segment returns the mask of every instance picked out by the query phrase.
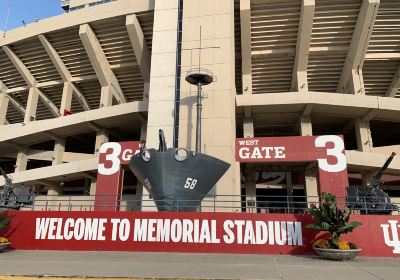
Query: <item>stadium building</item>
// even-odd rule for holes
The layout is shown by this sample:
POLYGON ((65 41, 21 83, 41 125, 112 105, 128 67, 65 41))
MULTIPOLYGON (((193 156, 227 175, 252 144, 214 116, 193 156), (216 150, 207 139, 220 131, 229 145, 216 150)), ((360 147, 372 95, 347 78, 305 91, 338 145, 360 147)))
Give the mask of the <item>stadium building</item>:
MULTIPOLYGON (((202 151, 230 163, 231 167, 212 191, 231 211, 239 211, 246 202, 262 211, 268 211, 272 199, 278 205, 292 195, 304 203, 319 195, 316 165, 305 162, 259 163, 238 163, 235 157, 236 138, 323 135, 344 135, 349 183, 363 187, 393 151, 400 153, 400 2, 396 0, 134 0, 71 0, 60 2, 65 14, 46 19, 38 19, 19 28, 8 31, 0 37, 0 164, 16 183, 35 186, 38 204, 35 209, 61 206, 54 200, 69 201, 68 205, 82 209, 81 199, 86 209, 94 202, 100 148, 103 143, 145 140, 147 147, 158 147, 158 129, 164 130, 168 147, 177 146, 195 150, 195 140, 197 88, 184 80, 190 69, 208 69, 214 74, 214 83, 203 87, 202 151)), ((123 181, 123 208, 135 210, 150 204, 146 192, 126 166, 123 181), (148 203, 140 203, 142 196, 148 203)), ((394 202, 400 202, 400 159, 394 158, 384 178, 386 190, 394 202)))

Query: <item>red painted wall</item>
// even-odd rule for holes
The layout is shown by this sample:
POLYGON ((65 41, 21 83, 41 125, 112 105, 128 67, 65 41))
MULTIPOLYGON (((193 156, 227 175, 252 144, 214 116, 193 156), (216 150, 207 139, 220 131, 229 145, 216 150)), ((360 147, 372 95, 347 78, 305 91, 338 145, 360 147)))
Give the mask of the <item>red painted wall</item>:
MULTIPOLYGON (((236 213, 170 213, 148 212, 58 212, 53 211, 41 212, 10 211, 9 215, 15 215, 10 228, 6 234, 9 238, 14 249, 33 250, 74 250, 91 251, 95 250, 104 251, 137 251, 150 252, 154 251, 165 252, 218 253, 280 254, 313 254, 311 246, 316 237, 317 233, 304 227, 311 221, 310 216, 289 214, 258 214, 236 213), (173 219, 180 220, 175 224, 180 224, 184 219, 187 225, 194 221, 198 219, 200 226, 205 219, 210 228, 211 234, 220 239, 220 243, 207 244, 207 243, 175 242, 134 241, 134 219, 161 219, 163 223, 168 218, 172 224, 173 219), (228 236, 223 224, 228 224, 230 222, 245 223, 250 220, 249 225, 255 226, 256 222, 264 222, 269 226, 278 222, 301 222, 303 245, 289 245, 287 240, 285 245, 276 245, 277 236, 274 231, 274 244, 269 244, 269 238, 265 244, 238 244, 239 234, 238 227, 233 228, 235 242, 228 244, 224 241, 223 236, 228 236), (37 218, 55 218, 64 219, 59 231, 63 237, 65 227, 68 234, 73 227, 66 227, 64 223, 69 217, 76 222, 78 218, 89 219, 104 218, 104 240, 55 240, 46 235, 45 239, 35 239, 37 218), (127 235, 127 241, 119 241, 119 234, 117 230, 116 240, 112 241, 112 226, 111 219, 128 219, 131 228, 127 235), (215 233, 212 232, 212 223, 216 223, 215 233)), ((400 251, 399 231, 400 218, 392 216, 358 216, 354 215, 353 220, 360 221, 363 225, 354 232, 344 236, 343 239, 357 243, 363 250, 362 255, 370 256, 400 257, 400 252, 394 253, 396 245, 400 251), (384 229, 381 225, 388 227, 388 234, 385 245, 384 229)), ((57 227, 51 229, 52 235, 57 235, 57 227)), ((246 230, 243 226, 242 237, 247 236, 246 230)), ((288 224, 280 223, 285 229, 288 224)), ((121 228, 123 234, 128 233, 121 228)), ((151 236, 157 236, 154 231, 151 236)), ((186 235, 186 241, 190 241, 186 235)), ((280 235, 283 231, 279 229, 280 235)))

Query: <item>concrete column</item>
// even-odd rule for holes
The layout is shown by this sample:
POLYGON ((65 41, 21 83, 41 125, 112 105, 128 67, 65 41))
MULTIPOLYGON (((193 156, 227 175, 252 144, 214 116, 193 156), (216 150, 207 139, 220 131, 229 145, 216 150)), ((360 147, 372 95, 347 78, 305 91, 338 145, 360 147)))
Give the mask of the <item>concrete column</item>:
MULTIPOLYGON (((101 108, 107 106, 111 106, 113 97, 112 93, 109 87, 104 85, 101 89, 100 105, 98 106, 101 108)), ((94 154, 98 155, 101 145, 109 141, 109 134, 107 130, 106 129, 102 129, 102 130, 96 133, 96 138, 94 154)), ((92 178, 90 186, 90 195, 95 195, 96 191, 96 180, 92 178)))
MULTIPOLYGON (((206 13, 194 5, 184 5, 183 36, 184 48, 199 48, 199 27, 202 26, 202 47, 220 47, 218 48, 209 48, 202 51, 201 67, 209 68, 217 78, 216 82, 204 88, 203 117, 203 142, 204 152, 221 159, 232 165, 217 184, 215 190, 217 195, 230 195, 234 198, 232 202, 223 205, 231 207, 231 211, 241 211, 241 186, 239 178, 240 171, 239 166, 235 159, 236 115, 235 57, 235 26, 234 1, 226 0, 213 1, 203 0, 200 5, 211 8, 206 13)), ((190 59, 182 59, 182 64, 187 67, 192 67, 190 59)), ((190 114, 194 115, 196 107, 192 106, 190 114)), ((194 124, 193 119, 188 123, 187 129, 194 124)), ((189 98, 195 95, 191 93, 186 96, 189 98)), ((181 84, 182 88, 188 89, 188 87, 181 84)), ((222 212, 228 209, 217 209, 222 212)), ((250 88, 246 91, 253 92, 250 88)))
MULTIPOLYGON (((106 130, 102 130, 98 132, 97 132, 96 136, 95 149, 94 154, 98 156, 99 150, 102 144, 108 142, 109 136, 108 131, 106 130)), ((90 188, 90 195, 95 195, 96 191, 96 179, 92 179, 91 181, 90 188)))
POLYGON ((290 206, 290 211, 288 211, 288 213, 292 213, 294 212, 293 209, 294 206, 293 201, 293 194, 294 196, 293 188, 292 173, 290 172, 286 172, 286 184, 287 188, 288 204, 289 208, 290 206))
POLYGON ((90 184, 90 196, 94 196, 96 193, 96 186, 97 180, 95 179, 91 179, 90 184))
POLYGON ((373 148, 373 143, 370 128, 369 122, 366 122, 359 119, 358 118, 355 122, 355 131, 356 133, 358 150, 364 152, 372 152, 373 148))
POLYGON ((73 93, 73 87, 71 83, 69 82, 65 82, 64 85, 61 103, 60 108, 60 113, 62 117, 64 114, 64 110, 68 110, 69 111, 71 110, 71 106, 73 93))
MULTIPOLYGON (((97 132, 96 136, 95 149, 94 154, 98 156, 99 150, 102 144, 108 142, 109 136, 108 131, 104 129, 98 132, 97 132)), ((96 191, 96 180, 94 179, 91 180, 90 189, 90 195, 95 195, 96 191)))
POLYGON ((95 154, 97 155, 102 144, 108 142, 109 138, 109 132, 105 129, 100 130, 102 131, 97 132, 96 136, 95 149, 95 154))
MULTIPOLYGON (((62 194, 62 188, 59 186, 49 186, 47 187, 48 191, 47 195, 54 196, 58 196, 62 194)), ((57 203, 56 198, 51 198, 49 199, 53 202, 50 202, 50 205, 57 205, 57 203)))
POLYGON ((155 1, 154 14, 153 37, 150 77, 149 96, 149 104, 146 142, 149 148, 158 148, 158 130, 163 129, 168 147, 173 146, 174 110, 176 69, 177 33, 178 9, 179 1, 155 1))
MULTIPOLYGON (((257 212, 256 205, 257 205, 256 188, 256 184, 254 166, 253 164, 246 163, 244 172, 245 178, 245 183, 246 205, 246 212, 250 213, 257 212)), ((249 117, 245 117, 243 121, 243 130, 244 138, 254 138, 254 125, 253 118, 249 117)))
MULTIPOLYGON (((364 121, 358 118, 355 122, 355 129, 357 140, 357 146, 359 151, 366 152, 372 152, 373 148, 373 144, 372 137, 370 129, 369 121, 364 121)), ((357 95, 365 95, 364 81, 363 79, 362 70, 352 69, 351 73, 351 77, 349 85, 350 93, 357 95)), ((363 187, 366 187, 371 178, 371 175, 363 171, 362 176, 362 183, 363 187)))
POLYGON ((256 196, 256 184, 254 166, 251 164, 246 164, 245 171, 244 170, 245 180, 245 184, 246 204, 246 212, 249 213, 255 213, 257 212, 256 205, 257 201, 256 196))
POLYGON ((4 125, 4 124, 6 120, 6 116, 8 108, 9 100, 6 96, 6 94, 4 93, 0 93, 0 126, 4 125))
POLYGON ((254 127, 253 118, 245 117, 243 121, 243 126, 244 138, 253 138, 254 136, 254 127))
POLYGON ((26 124, 36 119, 36 113, 38 102, 39 97, 39 93, 36 87, 31 87, 29 90, 29 94, 26 107, 26 111, 24 121, 25 125, 26 124))
MULTIPOLYGON (((309 168, 305 170, 305 191, 307 198, 307 202, 314 202, 318 200, 317 195, 318 197, 318 188, 317 173, 315 168, 309 168)), ((312 124, 311 117, 307 116, 308 117, 301 117, 299 123, 301 136, 312 136, 312 124)))
POLYGON ((300 128, 300 132, 301 136, 312 136, 313 134, 312 130, 312 126, 311 117, 301 117, 300 120, 299 124, 300 128))
POLYGON ((55 140, 54 153, 54 158, 52 162, 52 165, 56 165, 62 163, 63 153, 64 155, 65 149, 65 139, 55 140))
POLYGON ((318 185, 316 173, 316 168, 310 168, 305 170, 305 190, 307 198, 308 206, 311 202, 312 203, 318 202, 318 185))
POLYGON ((28 150, 24 149, 21 150, 20 149, 17 155, 16 163, 15 172, 25 171, 27 169, 28 157, 28 150))
MULTIPOLYGON (((25 125, 26 124, 36 119, 36 112, 39 98, 39 94, 38 90, 34 87, 29 88, 29 94, 27 102, 24 120, 25 125)), ((19 151, 17 156, 15 172, 25 171, 27 167, 28 159, 28 151, 27 149, 23 149, 19 151)))
MULTIPOLYGON (((53 166, 58 164, 62 163, 62 160, 65 149, 65 139, 55 140, 54 153, 52 164, 53 166)), ((52 185, 54 186, 48 186, 48 195, 50 195, 57 196, 62 194, 62 190, 61 186, 57 185, 52 185)), ((56 204, 55 199, 53 199, 55 204, 56 204)))

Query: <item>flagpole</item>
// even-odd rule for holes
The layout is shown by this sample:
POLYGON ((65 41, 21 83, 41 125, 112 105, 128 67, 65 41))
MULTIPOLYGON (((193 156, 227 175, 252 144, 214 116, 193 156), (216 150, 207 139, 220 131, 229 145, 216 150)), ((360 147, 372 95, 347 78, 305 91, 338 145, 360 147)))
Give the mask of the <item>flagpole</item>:
POLYGON ((3 34, 3 38, 5 38, 6 35, 8 22, 11 10, 11 3, 10 1, 10 6, 9 6, 7 15, 5 25, 3 34))

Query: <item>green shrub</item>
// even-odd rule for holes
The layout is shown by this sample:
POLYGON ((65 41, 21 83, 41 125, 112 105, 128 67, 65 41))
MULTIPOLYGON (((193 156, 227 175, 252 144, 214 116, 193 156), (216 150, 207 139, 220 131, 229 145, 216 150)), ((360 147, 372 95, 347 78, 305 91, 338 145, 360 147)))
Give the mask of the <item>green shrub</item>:
POLYGON ((11 222, 13 218, 13 216, 8 216, 7 218, 7 214, 6 211, 2 211, 1 213, 0 211, 0 231, 8 227, 11 222))
MULTIPOLYGON (((355 221, 349 222, 350 219, 351 209, 346 207, 342 210, 338 208, 337 203, 336 196, 332 194, 328 193, 323 193, 322 196, 323 202, 318 206, 313 205, 305 210, 309 214, 315 218, 315 223, 307 225, 307 229, 308 228, 324 232, 328 232, 330 235, 330 239, 328 240, 329 248, 336 249, 342 249, 342 247, 346 247, 348 245, 342 245, 342 240, 340 240, 340 236, 347 233, 351 232, 356 228, 362 224, 355 221)), ((359 248, 353 243, 347 243, 351 250, 353 246, 359 248)))

